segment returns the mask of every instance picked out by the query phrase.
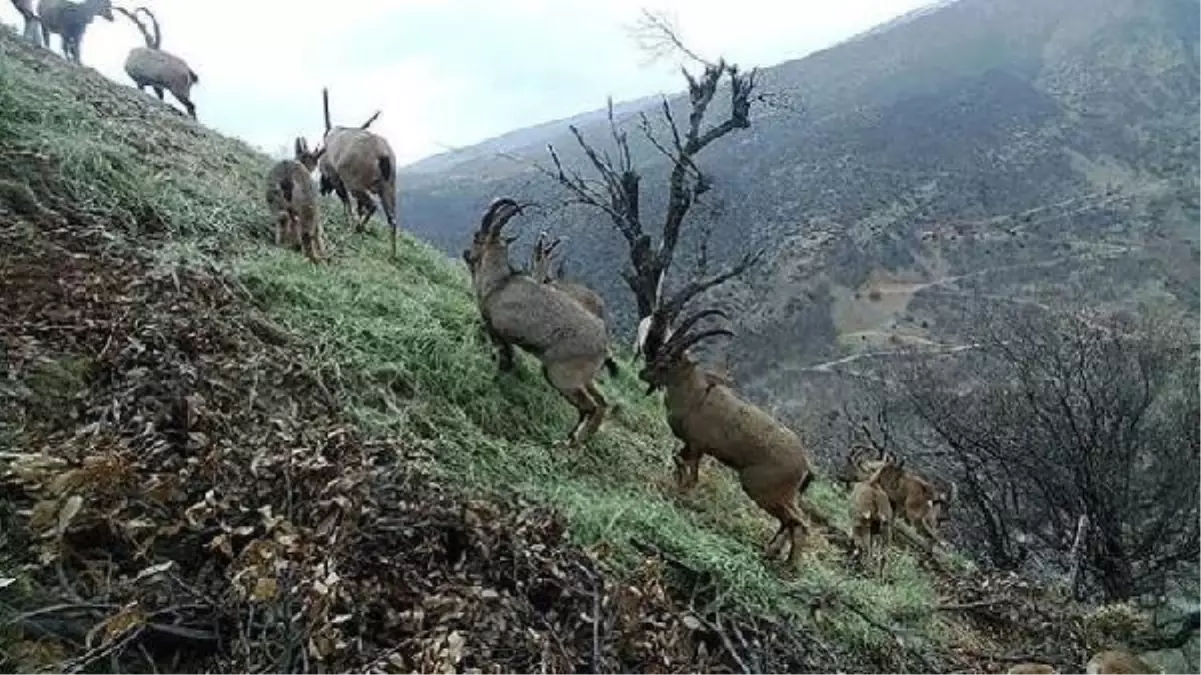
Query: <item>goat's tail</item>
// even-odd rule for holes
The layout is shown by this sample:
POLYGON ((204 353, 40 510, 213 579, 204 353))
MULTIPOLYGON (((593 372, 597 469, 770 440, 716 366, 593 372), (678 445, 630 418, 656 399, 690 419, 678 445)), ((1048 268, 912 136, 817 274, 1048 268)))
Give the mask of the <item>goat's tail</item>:
POLYGON ((394 172, 393 162, 391 158, 387 156, 381 156, 377 158, 378 166, 384 181, 388 182, 392 180, 394 172))
POLYGON ((192 84, 198 83, 199 79, 198 74, 194 71, 189 68, 188 73, 191 80, 192 84))
POLYGON ((618 364, 611 355, 606 355, 604 365, 611 377, 617 377, 621 372, 618 364))

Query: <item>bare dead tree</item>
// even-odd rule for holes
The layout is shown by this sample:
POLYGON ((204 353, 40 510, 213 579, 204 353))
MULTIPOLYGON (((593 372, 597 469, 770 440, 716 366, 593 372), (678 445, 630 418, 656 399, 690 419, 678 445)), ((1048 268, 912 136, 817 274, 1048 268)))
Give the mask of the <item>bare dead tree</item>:
POLYGON ((1022 307, 999 310, 995 307, 971 321, 971 338, 980 348, 948 357, 914 358, 897 377, 915 415, 942 441, 960 482, 966 507, 974 511, 976 528, 994 563, 1003 565, 1020 555, 1026 539, 1071 563, 1073 548, 1080 557, 1080 579, 1109 599, 1124 599, 1155 591, 1164 580, 1195 572, 1201 537, 1197 475, 1200 454, 1197 350, 1189 331, 1176 321, 1153 312, 1134 317, 1099 317, 1022 307))
MULTIPOLYGON (((642 114, 638 126, 649 143, 669 160, 668 201, 656 242, 648 230, 641 200, 642 176, 632 163, 628 133, 616 120, 611 98, 608 103, 608 119, 613 151, 598 151, 573 124, 569 129, 599 179, 589 178, 564 165, 552 144, 547 147, 555 168, 549 173, 572 194, 572 201, 602 210, 627 242, 630 264, 620 274, 635 296, 639 318, 644 321, 656 310, 673 319, 692 298, 745 272, 761 258, 763 250, 748 252, 733 264, 699 274, 664 299, 662 282, 673 264, 685 222, 697 200, 713 186, 694 160, 709 145, 735 131, 750 128, 752 103, 756 102, 757 70, 744 71, 723 59, 710 63, 687 49, 668 20, 644 12, 644 49, 676 49, 701 65, 701 73, 693 75, 685 66, 681 69, 688 85, 690 113, 682 126, 666 98, 660 107, 669 138, 661 139, 655 132, 649 115, 642 114), (728 115, 718 123, 705 123, 712 102, 724 85, 730 96, 728 115)), ((710 264, 707 248, 702 253, 706 266, 710 264)))

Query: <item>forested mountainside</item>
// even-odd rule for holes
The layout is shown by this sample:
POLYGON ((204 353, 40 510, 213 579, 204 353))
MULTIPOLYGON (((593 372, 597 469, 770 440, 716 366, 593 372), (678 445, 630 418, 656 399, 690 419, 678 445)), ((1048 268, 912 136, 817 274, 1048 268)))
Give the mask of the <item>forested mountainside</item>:
MULTIPOLYGON (((960 310, 967 304, 998 302, 1110 307, 1131 301, 1158 298, 1196 309, 1198 298, 1198 3, 1192 0, 960 0, 762 73, 764 87, 790 104, 758 108, 752 128, 720 140, 700 154, 700 164, 716 181, 689 227, 711 224, 712 250, 733 254, 750 246, 766 246, 767 258, 754 273, 718 292, 737 300, 738 348, 729 358, 742 383, 761 396, 784 405, 805 386, 805 372, 860 351, 885 352, 898 344, 955 343, 960 310)), ((420 162, 401 175, 404 224, 452 255, 458 255, 487 200, 502 193, 558 205, 566 193, 533 165, 550 166, 542 133, 536 142, 451 162, 456 153, 420 162)), ((579 206, 555 208, 524 223, 525 243, 544 225, 567 238, 568 272, 602 291, 627 336, 634 306, 616 267, 625 261, 624 243, 603 215, 579 206)), ((667 167, 662 155, 639 139, 634 112, 620 113, 642 174, 646 212, 654 220, 662 213, 667 167)), ((586 168, 565 123, 550 141, 570 166, 586 168)), ((608 126, 601 115, 579 127, 597 148, 607 148, 608 126)), ((681 282, 689 271, 686 263, 668 281, 681 282)))

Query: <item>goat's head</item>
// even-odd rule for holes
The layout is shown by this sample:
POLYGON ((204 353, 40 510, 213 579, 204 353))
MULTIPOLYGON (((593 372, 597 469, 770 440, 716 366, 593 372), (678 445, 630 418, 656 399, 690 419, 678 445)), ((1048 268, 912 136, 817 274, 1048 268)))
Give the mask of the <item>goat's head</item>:
POLYGON ((661 310, 656 311, 652 316, 646 339, 643 346, 646 365, 639 371, 639 378, 648 384, 647 396, 666 384, 671 375, 683 364, 692 362, 686 351, 691 347, 706 338, 718 336, 734 336, 735 332, 726 328, 715 328, 689 333, 697 322, 708 316, 718 316, 728 319, 728 315, 718 309, 708 309, 699 311, 684 319, 674 331, 665 340, 671 313, 661 310))
POLYGON ((297 137, 295 141, 294 152, 294 158, 305 167, 307 171, 311 172, 317 168, 318 161, 325 151, 325 147, 319 147, 315 150, 310 150, 306 140, 302 137, 297 137))
POLYGON ((934 495, 931 500, 932 512, 932 516, 934 520, 934 524, 940 526, 948 515, 951 503, 956 500, 958 491, 956 482, 950 482, 948 489, 942 490, 934 490, 934 495))
POLYGON ((509 245, 518 237, 502 236, 502 229, 513 216, 521 212, 527 205, 521 205, 509 197, 495 199, 483 215, 479 229, 474 234, 470 247, 463 251, 463 257, 469 268, 474 271, 484 257, 490 254, 499 255, 507 258, 509 245))
POLYGON ((543 282, 550 281, 552 277, 551 268, 552 257, 555 250, 563 241, 560 237, 548 242, 549 234, 546 230, 541 230, 532 250, 530 268, 530 274, 536 281, 543 282))
POLYGON ((845 458, 843 464, 833 475, 836 480, 847 485, 863 480, 873 472, 884 458, 883 452, 857 443, 852 445, 845 458), (870 458, 874 451, 878 456, 874 459, 870 458))
POLYGON ((87 5, 94 16, 100 16, 111 22, 114 21, 113 11, 111 0, 88 0, 87 5))

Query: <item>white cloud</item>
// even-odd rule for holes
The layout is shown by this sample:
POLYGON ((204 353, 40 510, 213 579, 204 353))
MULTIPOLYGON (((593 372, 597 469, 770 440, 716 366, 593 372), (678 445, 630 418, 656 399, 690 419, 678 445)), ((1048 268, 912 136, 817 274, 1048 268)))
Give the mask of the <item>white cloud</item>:
MULTIPOLYGON (((383 111, 374 129, 389 138, 402 165, 450 146, 467 145, 508 130, 600 107, 609 93, 619 100, 680 88, 678 72, 671 63, 646 64, 627 31, 643 6, 672 13, 689 45, 705 56, 724 55, 738 63, 767 65, 802 56, 922 4, 926 0, 843 0, 839 3, 785 3, 778 0, 741 0, 736 5, 698 0, 341 0, 335 3, 300 3, 290 0, 143 0, 163 24, 163 47, 185 58, 200 77, 193 98, 203 124, 272 151, 302 132, 312 139, 321 133, 321 86, 330 86, 334 123, 357 124, 379 108, 383 111)), ((87 32, 82 49, 84 63, 120 83, 129 85, 122 64, 129 49, 142 43, 136 28, 119 13, 113 23, 98 19, 87 32)), ((0 18, 15 25, 20 22, 10 3, 2 3, 0 18)))

